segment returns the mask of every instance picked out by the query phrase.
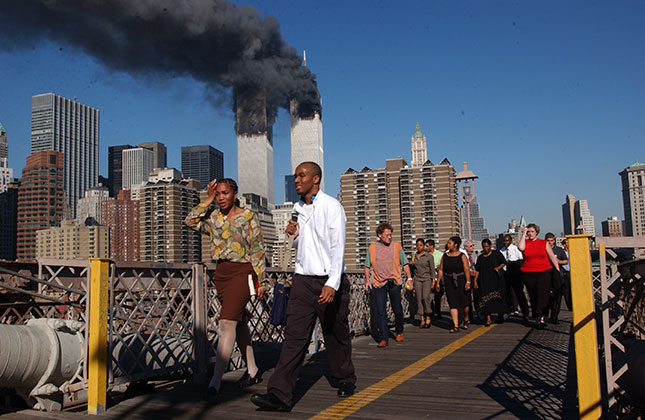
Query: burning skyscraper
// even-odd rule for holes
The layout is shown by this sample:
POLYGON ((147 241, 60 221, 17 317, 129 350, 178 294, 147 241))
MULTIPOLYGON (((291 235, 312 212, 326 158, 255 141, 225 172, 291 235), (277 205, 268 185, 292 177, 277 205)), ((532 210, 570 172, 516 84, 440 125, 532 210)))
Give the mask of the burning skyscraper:
POLYGON ((262 89, 237 89, 235 93, 236 122, 238 169, 238 182, 239 194, 251 193, 266 198, 271 206, 274 201, 273 155, 272 128, 267 117, 266 97, 262 89))
MULTIPOLYGON (((13 25, 0 25, 0 40, 16 49, 31 48, 39 41, 71 45, 91 56, 111 70, 121 71, 142 79, 188 77, 204 83, 207 100, 217 107, 225 103, 220 96, 233 92, 238 140, 238 164, 240 191, 259 194, 273 203, 273 150, 271 128, 279 107, 291 108, 291 99, 297 104, 292 113, 292 139, 308 138, 310 134, 319 145, 314 148, 319 157, 302 157, 317 162, 322 166, 322 138, 320 98, 314 76, 303 63, 303 58, 282 39, 278 19, 266 15, 249 6, 241 6, 225 0, 185 0, 181 2, 169 0, 33 0, 12 3, 6 7, 0 7, 0 20, 13 25)), ((295 149, 309 149, 305 142, 295 141, 303 146, 295 149)))
MULTIPOLYGON (((291 173, 294 173, 297 166, 302 162, 309 161, 317 163, 324 172, 323 132, 320 112, 320 108, 302 107, 296 99, 290 100, 290 120, 291 142, 291 173)), ((324 191, 324 175, 320 187, 324 191)))

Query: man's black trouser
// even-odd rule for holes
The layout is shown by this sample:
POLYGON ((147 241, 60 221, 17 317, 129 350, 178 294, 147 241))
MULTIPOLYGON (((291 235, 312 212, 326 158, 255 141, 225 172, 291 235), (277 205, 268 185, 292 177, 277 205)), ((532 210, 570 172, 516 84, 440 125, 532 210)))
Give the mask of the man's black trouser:
POLYGON ((437 318, 441 318, 442 314, 441 313, 441 308, 442 298, 445 292, 444 284, 443 283, 443 279, 439 284, 439 291, 434 291, 433 303, 432 304, 433 308, 433 312, 437 318))
POLYGON ((562 280, 560 288, 553 288, 552 293, 550 297, 550 319, 552 323, 558 321, 559 313, 561 309, 562 298, 564 297, 568 309, 571 310, 571 286, 570 281, 569 272, 561 269, 560 271, 562 280))
POLYGON ((513 307, 512 293, 514 293, 521 310, 523 316, 528 317, 529 313, 528 303, 525 294, 523 277, 520 268, 521 264, 512 261, 508 263, 505 275, 507 294, 507 301, 513 312, 517 309, 513 307))
POLYGON ((294 274, 287 310, 287 320, 280 358, 273 374, 268 381, 268 392, 272 393, 285 403, 291 406, 294 387, 308 349, 316 319, 320 319, 331 373, 339 382, 347 382, 355 384, 356 378, 353 364, 351 358, 351 339, 348 322, 349 306, 349 283, 345 275, 342 276, 341 284, 332 302, 327 304, 321 304, 317 302, 327 279, 327 276, 307 276, 294 274))

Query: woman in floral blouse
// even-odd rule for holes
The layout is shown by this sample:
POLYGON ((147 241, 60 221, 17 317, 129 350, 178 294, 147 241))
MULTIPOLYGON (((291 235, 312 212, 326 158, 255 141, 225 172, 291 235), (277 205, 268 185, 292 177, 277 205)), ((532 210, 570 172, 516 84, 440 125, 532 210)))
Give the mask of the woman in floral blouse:
POLYGON ((245 308, 250 296, 248 277, 253 276, 259 299, 269 287, 266 277, 265 252, 262 234, 257 216, 252 211, 240 207, 237 198, 238 187, 234 180, 227 178, 219 181, 213 180, 208 185, 208 197, 192 210, 185 220, 186 225, 193 229, 209 235, 217 263, 214 279, 217 294, 221 304, 219 324, 219 337, 215 370, 207 391, 207 399, 214 402, 219 391, 222 376, 229 362, 236 340, 247 365, 247 370, 238 383, 241 388, 261 382, 261 374, 255 361, 245 308), (215 201, 219 208, 210 212, 209 207, 215 201))

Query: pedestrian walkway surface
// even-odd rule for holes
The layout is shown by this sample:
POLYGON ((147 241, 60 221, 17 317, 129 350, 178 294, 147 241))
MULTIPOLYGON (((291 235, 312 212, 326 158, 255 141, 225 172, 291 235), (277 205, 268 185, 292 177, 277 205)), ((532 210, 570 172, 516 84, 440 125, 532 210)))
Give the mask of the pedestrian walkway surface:
MULTIPOLYGON (((325 351, 312 356, 305 364, 295 391, 295 403, 291 413, 260 412, 249 400, 251 393, 266 392, 266 381, 274 371, 269 369, 264 375, 262 383, 240 392, 234 384, 242 372, 232 372, 225 375, 220 400, 215 406, 202 401, 203 387, 191 382, 179 382, 165 388, 131 398, 112 406, 97 418, 112 419, 191 419, 214 418, 232 420, 289 418, 294 419, 422 419, 566 419, 577 418, 575 370, 570 312, 564 312, 558 325, 549 324, 543 331, 527 327, 518 318, 490 327, 474 325, 455 334, 448 333, 448 319, 436 321, 432 328, 424 330, 407 323, 404 343, 390 342, 389 348, 379 349, 369 335, 353 339, 353 357, 358 379, 356 394, 347 400, 338 398, 330 380, 325 351)), ((25 410, 1 415, 1 420, 26 419, 72 419, 89 418, 87 414, 74 412, 42 413, 25 410)), ((275 363, 276 353, 260 356, 260 362, 266 367, 275 363)))

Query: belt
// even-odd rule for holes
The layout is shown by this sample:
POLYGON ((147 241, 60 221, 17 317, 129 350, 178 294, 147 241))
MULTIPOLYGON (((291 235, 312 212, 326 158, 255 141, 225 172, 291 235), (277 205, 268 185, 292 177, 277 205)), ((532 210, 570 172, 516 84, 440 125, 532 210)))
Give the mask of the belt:
POLYGON ((327 279, 330 277, 327 275, 321 275, 323 276, 316 275, 311 275, 305 274, 295 273, 293 274, 298 274, 298 275, 315 279, 327 279))

